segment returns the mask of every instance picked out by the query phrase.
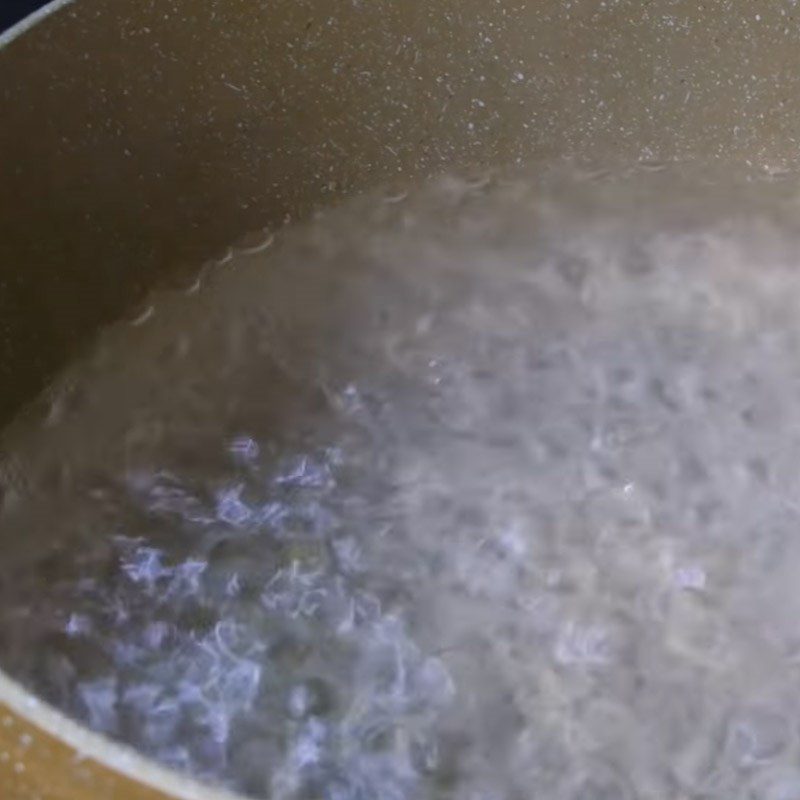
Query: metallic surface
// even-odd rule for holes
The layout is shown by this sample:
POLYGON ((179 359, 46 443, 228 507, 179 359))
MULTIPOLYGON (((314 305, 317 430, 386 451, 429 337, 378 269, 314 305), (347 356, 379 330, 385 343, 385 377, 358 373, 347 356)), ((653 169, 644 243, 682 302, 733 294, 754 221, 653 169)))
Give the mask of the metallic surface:
MULTIPOLYGON (((793 0, 652 0, 538 0, 429 0, 354 0, 343 2, 228 0, 80 0, 62 7, 0 49, 0 419, 6 420, 102 324, 135 307, 149 288, 201 263, 252 228, 281 224, 376 183, 419 176, 456 166, 469 168, 567 156, 603 161, 693 159, 749 164, 779 175, 797 169, 800 116, 800 14, 793 0)), ((76 726, 43 724, 54 715, 37 704, 28 705, 2 680, 0 715, 0 797, 13 799, 154 798, 162 795, 130 776, 166 787, 165 773, 146 767, 119 773, 119 751, 90 736, 95 758, 73 760, 76 726)), ((198 790, 172 782, 168 794, 193 798, 198 790)))

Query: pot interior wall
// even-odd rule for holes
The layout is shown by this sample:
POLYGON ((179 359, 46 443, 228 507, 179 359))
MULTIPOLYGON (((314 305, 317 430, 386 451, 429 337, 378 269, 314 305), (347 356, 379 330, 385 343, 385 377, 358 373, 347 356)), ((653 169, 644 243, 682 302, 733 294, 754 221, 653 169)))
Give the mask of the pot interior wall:
POLYGON ((458 167, 481 166, 568 155, 598 160, 692 158, 749 162, 776 171, 796 166, 800 36, 792 2, 778 0, 754 6, 747 0, 720 3, 611 1, 605 3, 460 0, 348 2, 226 0, 206 3, 81 0, 62 8, 0 51, 0 419, 6 420, 98 326, 132 307, 154 282, 205 259, 250 228, 277 224, 375 183, 458 167))

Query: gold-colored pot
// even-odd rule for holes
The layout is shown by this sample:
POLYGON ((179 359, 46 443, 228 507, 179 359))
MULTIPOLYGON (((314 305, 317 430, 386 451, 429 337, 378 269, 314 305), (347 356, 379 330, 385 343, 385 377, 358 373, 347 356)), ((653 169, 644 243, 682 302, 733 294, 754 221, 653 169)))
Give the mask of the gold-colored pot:
MULTIPOLYGON (((574 157, 594 162, 687 159, 749 165, 773 172, 795 171, 800 159, 800 11, 788 0, 698 2, 694 0, 498 0, 204 0, 82 0, 65 4, 60 0, 0 39, 0 423, 5 422, 99 326, 119 316, 153 285, 184 267, 198 264, 249 230, 293 219, 377 183, 445 170, 574 157)), ((9 800, 145 800, 223 796, 203 789, 67 721, 0 674, 0 797, 9 800)))

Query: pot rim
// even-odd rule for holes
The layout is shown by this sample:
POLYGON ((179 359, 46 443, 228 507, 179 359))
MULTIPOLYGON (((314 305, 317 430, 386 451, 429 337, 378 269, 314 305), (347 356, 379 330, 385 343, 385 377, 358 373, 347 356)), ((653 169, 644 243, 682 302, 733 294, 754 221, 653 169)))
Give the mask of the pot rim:
POLYGON ((8 45, 38 23, 63 7, 74 2, 74 0, 53 0, 30 14, 3 32, 0 32, 0 49, 8 45))

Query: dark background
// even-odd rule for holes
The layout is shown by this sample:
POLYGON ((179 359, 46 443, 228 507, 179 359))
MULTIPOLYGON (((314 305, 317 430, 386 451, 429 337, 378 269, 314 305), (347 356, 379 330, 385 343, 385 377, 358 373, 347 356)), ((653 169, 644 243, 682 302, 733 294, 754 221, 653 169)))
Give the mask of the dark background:
POLYGON ((4 30, 38 8, 46 4, 46 0, 0 0, 0 31, 4 30))

